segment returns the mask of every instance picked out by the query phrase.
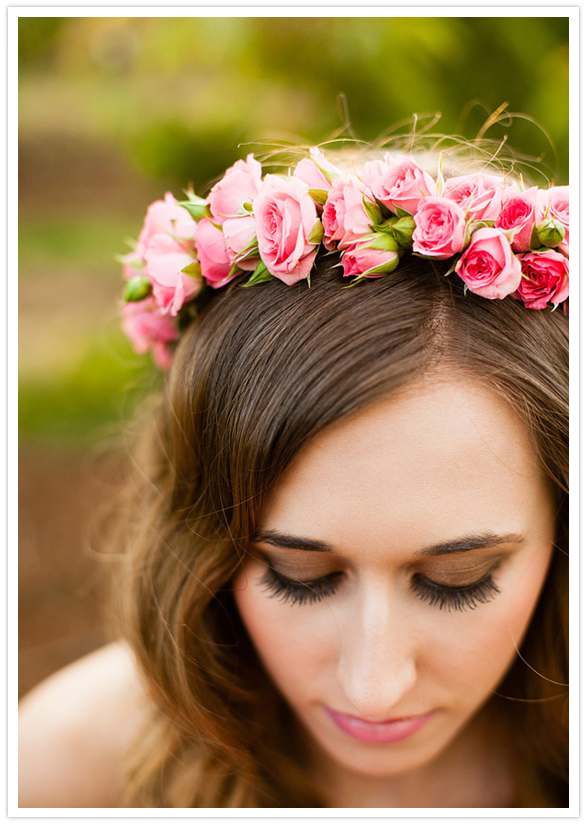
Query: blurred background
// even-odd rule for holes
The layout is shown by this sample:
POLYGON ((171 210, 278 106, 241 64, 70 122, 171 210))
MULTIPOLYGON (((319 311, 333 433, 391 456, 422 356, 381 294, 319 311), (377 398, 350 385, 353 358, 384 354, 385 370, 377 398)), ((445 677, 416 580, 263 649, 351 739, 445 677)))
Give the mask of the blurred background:
POLYGON ((119 329, 116 310, 122 281, 115 254, 126 252, 125 237, 137 238, 148 203, 170 190, 178 197, 190 181, 199 194, 234 161, 252 149, 246 142, 281 140, 313 144, 329 138, 350 122, 354 136, 370 141, 413 114, 443 114, 435 130, 474 137, 490 113, 508 101, 508 111, 525 113, 506 130, 502 122, 487 133, 499 140, 508 132, 508 144, 541 162, 555 182, 568 184, 568 18, 530 17, 329 18, 215 17, 23 17, 19 18, 19 373, 20 694, 51 672, 108 640, 108 562, 101 539, 107 532, 109 507, 125 477, 126 454, 121 433, 146 392, 161 381, 148 358, 134 355, 119 329))

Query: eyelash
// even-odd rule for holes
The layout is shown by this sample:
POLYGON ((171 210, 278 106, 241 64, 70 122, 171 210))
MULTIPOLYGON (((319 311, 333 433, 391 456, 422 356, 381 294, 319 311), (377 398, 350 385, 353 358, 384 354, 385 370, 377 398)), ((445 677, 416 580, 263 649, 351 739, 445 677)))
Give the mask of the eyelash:
MULTIPOLYGON (((430 605, 446 611, 472 609, 493 599, 500 591, 490 573, 478 581, 463 587, 456 587, 441 585, 426 578, 419 572, 412 577, 411 589, 421 599, 430 605)), ((269 566, 260 582, 270 596, 277 598, 280 602, 295 605, 313 604, 331 596, 336 592, 338 581, 343 573, 335 572, 315 580, 306 582, 296 581, 282 575, 269 566)))
POLYGON ((261 581, 264 588, 270 596, 278 598, 281 602, 295 605, 314 604, 334 594, 337 588, 337 581, 342 576, 341 572, 335 572, 315 580, 306 582, 296 581, 282 575, 268 565, 266 572, 261 581))
POLYGON ((500 591, 495 582, 492 575, 488 574, 478 581, 464 587, 453 587, 439 584, 428 579, 417 572, 412 579, 411 588, 420 598, 432 606, 436 606, 447 611, 455 610, 462 611, 466 609, 473 609, 492 600, 500 591))

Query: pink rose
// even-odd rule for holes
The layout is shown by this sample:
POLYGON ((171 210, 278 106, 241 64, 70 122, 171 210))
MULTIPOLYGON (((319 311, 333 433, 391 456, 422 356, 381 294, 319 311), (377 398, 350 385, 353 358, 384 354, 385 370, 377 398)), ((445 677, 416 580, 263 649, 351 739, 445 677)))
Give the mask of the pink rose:
POLYGON ((143 227, 140 233, 135 251, 139 256, 143 257, 154 236, 163 233, 184 240, 193 240, 196 226, 195 222, 186 209, 180 206, 171 193, 167 192, 163 200, 156 201, 149 206, 143 227))
POLYGON ((226 218, 246 214, 243 204, 252 202, 260 190, 262 169, 260 162, 254 159, 253 154, 248 154, 246 161, 239 160, 227 170, 223 177, 211 190, 206 200, 211 211, 214 222, 221 225, 226 218))
POLYGON ((555 186, 545 191, 541 190, 541 219, 543 219, 548 208, 548 216, 556 219, 565 227, 565 238, 563 242, 559 247, 565 244, 568 256, 569 230, 569 186, 555 186))
POLYGON ((308 238, 314 229, 318 219, 316 206, 308 191, 308 186, 296 177, 286 179, 270 174, 264 178, 259 193, 253 203, 253 212, 255 217, 260 257, 270 273, 289 285, 307 277, 312 267, 317 251, 317 244, 309 242, 308 238))
POLYGON ((465 215, 461 207, 455 202, 449 199, 441 197, 429 197, 422 200, 414 217, 416 225, 413 234, 413 251, 425 256, 440 259, 446 259, 463 249, 466 228, 465 215))
POLYGON ((495 227, 503 229, 507 231, 514 230, 512 245, 515 252, 523 252, 529 250, 532 231, 535 223, 539 221, 537 213, 539 204, 537 187, 533 187, 521 193, 514 193, 509 196, 502 208, 495 222, 495 227))
POLYGON ((356 176, 348 175, 340 175, 334 182, 327 199, 322 217, 322 221, 324 228, 324 245, 331 250, 337 246, 341 248, 346 248, 371 232, 372 222, 364 206, 364 197, 374 202, 369 192, 356 176))
POLYGON ((152 296, 142 301, 134 303, 126 303, 122 308, 122 327, 136 353, 143 354, 152 349, 153 360, 160 368, 166 369, 171 365, 172 353, 170 343, 178 339, 178 331, 174 321, 169 315, 163 314, 152 296))
POLYGON ((137 274, 136 266, 139 262, 144 264, 143 274, 152 284, 154 297, 164 313, 176 315, 183 304, 196 296, 202 285, 201 279, 193 278, 181 272, 184 267, 195 262, 195 251, 193 245, 196 223, 186 210, 178 204, 172 194, 168 192, 163 200, 156 201, 150 205, 134 252, 127 256, 123 271, 126 276, 137 274))
POLYGON ((195 253, 190 249, 185 249, 170 236, 163 233, 152 236, 144 254, 145 260, 145 268, 144 273, 151 282, 154 296, 161 310, 166 314, 175 315, 185 303, 195 297, 203 286, 202 279, 185 274, 181 270, 185 267, 195 262, 195 253))
POLYGON ((473 233, 471 241, 458 262, 455 271, 473 293, 489 299, 501 299, 512 293, 518 288, 521 278, 521 265, 519 259, 513 254, 507 238, 500 230, 492 228, 482 228, 473 233))
POLYGON ((227 283, 231 268, 231 264, 222 230, 217 228, 211 220, 204 218, 198 222, 195 240, 198 258, 203 276, 211 287, 217 288, 227 283))
POLYGON ((504 180, 496 176, 479 173, 450 178, 446 180, 444 185, 443 196, 452 200, 459 204, 465 212, 468 220, 496 220, 502 207, 503 202, 509 189, 504 180))
POLYGON ((330 190, 332 184, 332 180, 340 174, 340 171, 326 159, 318 147, 312 147, 309 153, 311 158, 305 158, 296 165, 293 175, 307 184, 310 189, 324 190, 326 191, 330 190))
POLYGON ((362 276, 376 278, 396 269, 399 260, 397 245, 390 236, 383 233, 373 233, 371 236, 352 245, 344 251, 341 259, 344 276, 349 277, 362 276))
POLYGON ((364 167, 360 176, 362 180, 369 188, 376 199, 382 203, 394 213, 398 207, 413 215, 415 214, 422 198, 436 194, 436 184, 430 175, 418 164, 410 158, 392 158, 387 154, 385 160, 368 162, 364 167))
POLYGON ((555 305, 562 303, 567 300, 569 293, 569 269, 568 260, 561 254, 553 250, 542 252, 530 252, 519 256, 522 270, 522 278, 517 292, 512 296, 524 302, 525 308, 538 309, 544 309, 549 302, 555 305))

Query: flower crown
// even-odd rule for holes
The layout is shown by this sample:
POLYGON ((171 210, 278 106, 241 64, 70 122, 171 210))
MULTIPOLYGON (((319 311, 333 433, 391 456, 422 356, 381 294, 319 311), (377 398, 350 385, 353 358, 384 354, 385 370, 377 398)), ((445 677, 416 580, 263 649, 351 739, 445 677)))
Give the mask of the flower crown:
POLYGON ((135 248, 121 259, 126 281, 121 323, 136 352, 152 351, 154 362, 163 369, 170 366, 173 349, 184 319, 193 315, 195 297, 206 287, 217 289, 237 278, 246 287, 277 278, 289 286, 310 277, 319 248, 340 252, 343 275, 353 284, 392 272, 406 252, 432 260, 452 260, 446 275, 455 273, 472 293, 491 299, 513 297, 531 309, 545 309, 548 303, 568 309, 569 186, 523 188, 495 175, 475 173, 443 179, 440 158, 436 180, 412 157, 385 155, 383 159, 367 161, 356 173, 346 173, 332 164, 316 146, 286 176, 262 173, 262 164, 251 155, 230 167, 204 200, 188 191, 187 200, 179 202, 170 194, 150 205, 135 248))

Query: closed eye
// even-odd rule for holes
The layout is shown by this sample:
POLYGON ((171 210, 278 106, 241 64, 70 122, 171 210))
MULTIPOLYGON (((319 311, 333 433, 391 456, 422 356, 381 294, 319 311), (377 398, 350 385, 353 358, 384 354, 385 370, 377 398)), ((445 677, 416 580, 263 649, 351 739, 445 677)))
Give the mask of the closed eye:
MULTIPOLYGON (((490 572, 477 581, 463 586, 450 586, 436 582, 417 572, 411 577, 410 588, 421 600, 432 606, 447 611, 473 609, 492 600, 500 591, 490 572)), ((313 580, 296 580, 284 575, 268 565, 260 583, 270 597, 277 598, 281 603, 295 605, 315 604, 335 594, 344 575, 343 571, 337 571, 313 580)))
POLYGON ((337 588, 340 579, 344 574, 340 570, 314 580, 304 581, 291 579, 278 572, 273 567, 268 566, 261 580, 262 586, 270 595, 279 599, 282 603, 297 604, 313 604, 333 595, 337 588))
POLYGON ((429 604, 448 611, 455 610, 462 611, 466 609, 471 609, 488 602, 500 592, 490 572, 478 581, 462 586, 449 586, 432 581, 419 573, 415 573, 411 581, 411 589, 420 598, 429 604))

